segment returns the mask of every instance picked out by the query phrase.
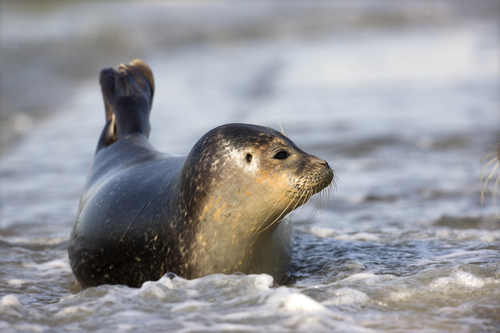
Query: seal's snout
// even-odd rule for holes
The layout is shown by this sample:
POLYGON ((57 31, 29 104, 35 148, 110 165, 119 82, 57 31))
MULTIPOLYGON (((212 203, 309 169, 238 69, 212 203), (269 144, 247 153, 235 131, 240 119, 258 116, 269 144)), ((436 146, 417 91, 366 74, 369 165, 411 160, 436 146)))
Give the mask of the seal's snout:
POLYGON ((327 169, 331 169, 327 161, 323 160, 319 160, 318 162, 326 167, 327 169))
POLYGON ((334 173, 332 169, 327 161, 317 157, 314 157, 314 161, 318 163, 315 168, 316 172, 311 178, 316 179, 316 193, 322 190, 330 185, 334 178, 334 173))
POLYGON ((311 156, 312 158, 312 164, 316 166, 315 167, 316 170, 320 170, 317 168, 319 168, 323 171, 329 172, 333 171, 328 162, 327 161, 322 159, 315 156, 311 156), (317 165, 319 164, 322 166, 319 166, 317 165), (315 163, 317 162, 318 164, 315 164, 315 163))

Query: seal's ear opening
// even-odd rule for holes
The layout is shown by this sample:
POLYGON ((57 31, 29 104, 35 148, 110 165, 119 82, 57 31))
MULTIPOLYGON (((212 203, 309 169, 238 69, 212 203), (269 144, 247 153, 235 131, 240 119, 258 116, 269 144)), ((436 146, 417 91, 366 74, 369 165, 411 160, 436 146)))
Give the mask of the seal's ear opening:
POLYGON ((249 164, 251 162, 253 158, 252 154, 248 153, 247 152, 246 159, 249 164))

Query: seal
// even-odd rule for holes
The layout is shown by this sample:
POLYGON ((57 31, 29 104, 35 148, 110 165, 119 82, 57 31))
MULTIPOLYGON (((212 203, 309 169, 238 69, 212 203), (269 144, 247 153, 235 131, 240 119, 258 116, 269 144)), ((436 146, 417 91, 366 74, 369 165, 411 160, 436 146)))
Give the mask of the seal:
POLYGON ((71 268, 83 288, 105 284, 122 284, 139 288, 145 281, 157 280, 167 273, 172 272, 184 278, 191 279, 215 273, 269 273, 278 284, 286 281, 292 251, 293 229, 287 214, 308 201, 312 195, 332 185, 334 173, 326 161, 303 152, 285 135, 273 129, 249 124, 226 124, 211 130, 200 138, 185 158, 157 151, 148 141, 150 128, 149 117, 154 91, 153 75, 148 66, 140 60, 135 60, 128 65, 120 65, 117 70, 106 68, 101 71, 100 80, 106 114, 106 123, 98 142, 93 164, 82 194, 75 224, 70 239, 68 251, 71 268))

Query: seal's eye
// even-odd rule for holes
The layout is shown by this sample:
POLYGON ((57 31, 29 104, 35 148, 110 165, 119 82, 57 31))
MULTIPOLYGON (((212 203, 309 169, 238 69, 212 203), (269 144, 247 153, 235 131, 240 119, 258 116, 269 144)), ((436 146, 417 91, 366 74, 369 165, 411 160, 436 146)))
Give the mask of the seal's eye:
POLYGON ((290 155, 285 151, 280 151, 274 155, 275 160, 276 159, 281 159, 279 160, 285 159, 290 155))
POLYGON ((253 157, 252 154, 248 153, 246 156, 246 159, 249 164, 251 162, 253 157))

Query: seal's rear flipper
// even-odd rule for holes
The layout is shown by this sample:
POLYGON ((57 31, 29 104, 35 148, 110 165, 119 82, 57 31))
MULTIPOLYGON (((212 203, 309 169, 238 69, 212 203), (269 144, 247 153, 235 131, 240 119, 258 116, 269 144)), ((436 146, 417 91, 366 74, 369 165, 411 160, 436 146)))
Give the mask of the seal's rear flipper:
POLYGON ((120 65, 117 70, 110 68, 103 69, 100 74, 100 83, 106 111, 106 124, 100 138, 97 149, 107 146, 120 139, 128 135, 137 134, 141 134, 148 138, 150 129, 149 117, 154 91, 154 81, 152 73, 148 65, 139 59, 133 60, 129 65, 120 65))

